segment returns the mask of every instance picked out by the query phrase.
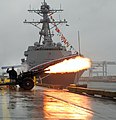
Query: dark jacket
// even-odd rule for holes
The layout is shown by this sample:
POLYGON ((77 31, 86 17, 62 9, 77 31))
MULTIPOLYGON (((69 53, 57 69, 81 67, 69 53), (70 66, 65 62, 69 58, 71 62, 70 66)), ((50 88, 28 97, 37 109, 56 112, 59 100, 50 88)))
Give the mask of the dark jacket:
POLYGON ((17 72, 13 69, 11 70, 7 69, 7 73, 9 73, 9 78, 12 79, 17 79, 17 72))

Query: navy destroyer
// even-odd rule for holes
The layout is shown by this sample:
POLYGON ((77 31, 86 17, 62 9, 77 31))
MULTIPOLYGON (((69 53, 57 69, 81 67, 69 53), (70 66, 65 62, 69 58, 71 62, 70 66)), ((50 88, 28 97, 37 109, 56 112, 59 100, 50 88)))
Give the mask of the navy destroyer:
MULTIPOLYGON (((28 70, 32 69, 32 68, 41 64, 43 64, 50 61, 55 60, 72 55, 71 49, 69 50, 66 49, 66 46, 70 47, 70 48, 72 47, 67 41, 63 35, 58 27, 59 24, 63 24, 64 22, 67 26, 67 21, 64 19, 63 21, 61 20, 56 21, 53 17, 53 14, 58 12, 62 12, 63 11, 62 9, 54 10, 50 8, 50 7, 45 0, 44 1, 41 6, 40 9, 35 10, 33 9, 28 10, 29 12, 34 13, 41 16, 43 18, 38 21, 29 21, 25 20, 24 23, 28 23, 31 24, 36 27, 40 30, 39 34, 39 38, 38 42, 36 42, 35 41, 34 46, 29 46, 27 50, 27 51, 24 52, 25 57, 26 58, 22 59, 22 65, 26 65, 28 70), (51 29, 54 29, 54 28, 58 35, 60 36, 62 41, 57 43, 53 42, 53 38, 54 34, 51 31, 51 29), (62 42, 65 44, 65 45, 62 45, 62 42)), ((85 70, 86 69, 82 69, 77 72, 65 73, 44 73, 44 74, 40 76, 43 84, 47 84, 58 85, 66 86, 72 83, 72 84, 79 79, 79 78, 85 70)), ((77 56, 79 56, 78 54, 77 56)))

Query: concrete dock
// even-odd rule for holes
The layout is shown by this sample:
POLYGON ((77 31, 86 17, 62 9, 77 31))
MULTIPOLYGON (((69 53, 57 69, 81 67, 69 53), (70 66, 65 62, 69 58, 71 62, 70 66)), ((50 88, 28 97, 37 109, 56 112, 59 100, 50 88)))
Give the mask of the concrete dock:
POLYGON ((66 88, 71 92, 79 94, 86 95, 97 96, 110 99, 116 99, 116 92, 112 91, 110 91, 95 89, 86 88, 75 86, 77 85, 73 86, 75 85, 71 86, 71 85, 66 88))
POLYGON ((66 90, 60 90, 50 89, 43 87, 36 87, 31 91, 24 91, 17 88, 13 90, 10 89, 6 87, 2 87, 0 91, 0 120, 116 120, 116 101, 105 99, 97 98, 93 98, 85 96, 67 92, 66 90))

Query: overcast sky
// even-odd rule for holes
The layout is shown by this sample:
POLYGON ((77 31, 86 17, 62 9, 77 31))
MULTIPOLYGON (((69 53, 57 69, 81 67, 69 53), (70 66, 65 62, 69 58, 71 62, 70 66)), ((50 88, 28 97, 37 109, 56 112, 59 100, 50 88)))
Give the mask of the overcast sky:
MULTIPOLYGON (((116 61, 116 0, 46 0, 51 6, 51 8, 59 8, 61 3, 62 8, 64 11, 60 16, 60 18, 64 19, 64 18, 68 21, 69 27, 63 26, 65 25, 60 26, 64 34, 64 35, 73 46, 77 49, 78 49, 77 37, 77 33, 78 29, 80 31, 81 43, 81 51, 83 55, 93 60, 94 61, 116 61)), ((28 46, 34 44, 34 42, 38 41, 38 29, 28 24, 25 24, 22 22, 26 19, 32 20, 35 18, 34 17, 39 19, 41 17, 39 17, 35 14, 31 14, 27 11, 31 4, 31 8, 35 8, 36 9, 40 8, 41 2, 44 0, 0 0, 0 66, 20 64, 21 62, 20 58, 24 58, 24 51, 27 50, 28 46)), ((58 15, 59 17, 59 12, 58 15)))

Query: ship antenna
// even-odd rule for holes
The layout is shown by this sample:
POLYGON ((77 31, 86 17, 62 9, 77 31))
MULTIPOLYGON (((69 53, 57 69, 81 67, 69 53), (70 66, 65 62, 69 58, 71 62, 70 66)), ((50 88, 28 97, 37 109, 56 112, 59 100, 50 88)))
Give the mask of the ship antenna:
POLYGON ((30 3, 29 9, 31 10, 31 5, 30 3))
POLYGON ((80 46, 80 35, 78 30, 78 43, 79 47, 78 45, 79 49, 79 55, 81 55, 80 46))
POLYGON ((60 5, 60 11, 61 9, 61 3, 60 5))

